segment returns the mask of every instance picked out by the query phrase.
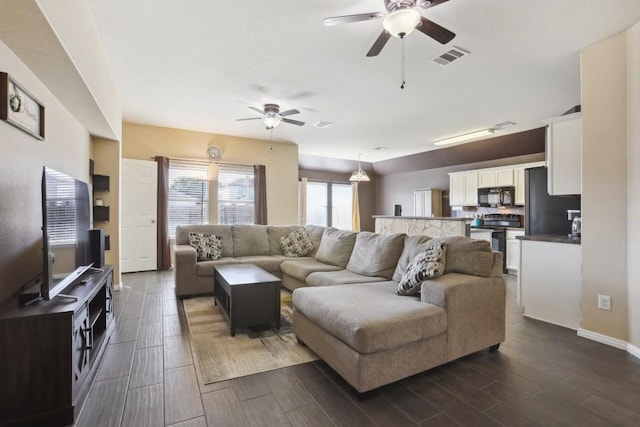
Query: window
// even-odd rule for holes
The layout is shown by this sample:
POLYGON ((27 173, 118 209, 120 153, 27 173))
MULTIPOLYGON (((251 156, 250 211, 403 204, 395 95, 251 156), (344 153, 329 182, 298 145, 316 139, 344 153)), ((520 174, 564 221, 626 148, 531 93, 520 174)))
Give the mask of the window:
POLYGON ((204 224, 208 223, 208 206, 209 202, 208 179, 208 165, 200 165, 175 161, 171 161, 169 168, 169 190, 168 211, 169 233, 171 238, 175 238, 175 229, 177 225, 185 225, 204 224))
POLYGON ((307 224, 323 226, 331 226, 346 230, 352 230, 352 189, 350 184, 335 183, 327 182, 307 182, 307 224))
POLYGON ((221 224, 255 224, 254 170, 253 166, 240 166, 220 165, 218 171, 218 222, 221 224))
POLYGON ((352 189, 350 184, 339 184, 333 183, 331 186, 332 193, 331 202, 332 226, 341 229, 348 230, 352 230, 352 189))

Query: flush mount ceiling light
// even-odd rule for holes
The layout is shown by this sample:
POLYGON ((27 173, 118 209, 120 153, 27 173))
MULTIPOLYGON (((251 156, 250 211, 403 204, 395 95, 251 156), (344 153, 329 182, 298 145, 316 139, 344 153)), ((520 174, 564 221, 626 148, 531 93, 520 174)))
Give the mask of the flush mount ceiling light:
POLYGON ((466 141, 482 137, 491 135, 495 133, 495 131, 493 128, 489 128, 468 133, 438 140, 434 142, 434 145, 445 145, 452 144, 458 142, 466 141))
POLYGON ((352 172, 352 174, 349 180, 351 182, 368 182, 371 180, 370 179, 367 174, 366 171, 362 170, 360 160, 361 155, 359 154, 358 164, 358 168, 356 171, 352 172))
POLYGON ((400 9, 393 12, 386 16, 383 20, 383 27, 388 33, 395 37, 402 38, 411 33, 422 19, 420 14, 416 9, 400 9))

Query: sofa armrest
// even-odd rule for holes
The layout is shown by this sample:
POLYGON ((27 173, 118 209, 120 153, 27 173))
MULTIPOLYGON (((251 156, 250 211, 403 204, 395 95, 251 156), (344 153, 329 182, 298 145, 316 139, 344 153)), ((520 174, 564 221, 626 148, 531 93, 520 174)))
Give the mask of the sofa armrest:
POLYGON ((187 284, 194 282, 196 279, 196 273, 197 253, 195 248, 189 245, 174 245, 174 256, 175 260, 174 273, 175 286, 178 291, 181 289, 190 286, 187 284))
POLYGON ((505 338, 505 320, 506 286, 504 278, 500 277, 484 277, 455 273, 450 273, 433 280, 424 281, 421 288, 421 301, 442 307, 446 311, 447 317, 448 351, 451 360, 496 344, 503 342, 505 338))

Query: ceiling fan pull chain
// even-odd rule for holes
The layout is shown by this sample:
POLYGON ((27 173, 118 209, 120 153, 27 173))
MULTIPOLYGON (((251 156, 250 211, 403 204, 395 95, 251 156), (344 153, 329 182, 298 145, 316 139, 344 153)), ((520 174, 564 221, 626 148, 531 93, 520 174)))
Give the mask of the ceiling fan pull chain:
POLYGON ((404 90, 405 84, 405 62, 404 45, 405 41, 403 36, 401 36, 401 84, 400 88, 404 90))

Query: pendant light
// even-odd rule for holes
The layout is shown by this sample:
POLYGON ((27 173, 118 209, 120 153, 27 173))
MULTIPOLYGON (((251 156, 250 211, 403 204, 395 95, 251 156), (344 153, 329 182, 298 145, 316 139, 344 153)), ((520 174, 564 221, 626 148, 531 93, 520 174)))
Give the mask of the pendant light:
POLYGON ((359 154, 358 163, 358 168, 356 171, 352 172, 352 174, 349 180, 351 182, 368 182, 371 180, 370 179, 367 174, 366 171, 362 170, 361 166, 360 157, 361 159, 361 154, 359 154))

